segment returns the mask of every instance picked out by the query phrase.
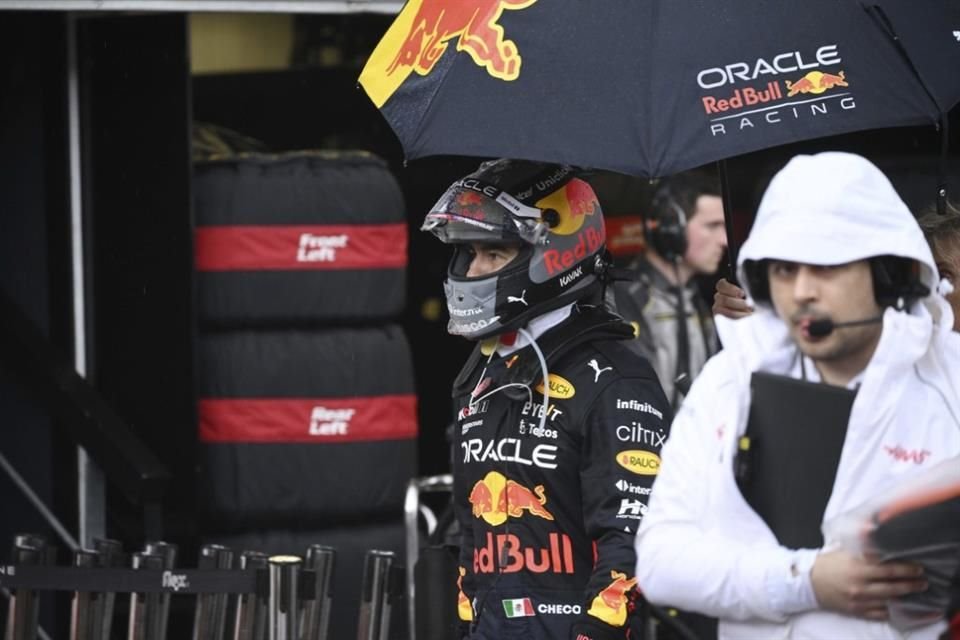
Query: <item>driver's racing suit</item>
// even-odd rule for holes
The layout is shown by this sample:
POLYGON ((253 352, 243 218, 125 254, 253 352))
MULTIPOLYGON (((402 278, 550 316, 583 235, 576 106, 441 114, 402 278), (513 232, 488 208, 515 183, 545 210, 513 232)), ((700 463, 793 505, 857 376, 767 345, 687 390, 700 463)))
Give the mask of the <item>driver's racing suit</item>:
POLYGON ((543 405, 541 364, 531 345, 504 357, 481 355, 479 345, 455 383, 454 486, 455 508, 462 532, 458 586, 458 613, 473 640, 606 639, 627 637, 636 595, 634 538, 659 466, 659 452, 668 434, 671 411, 651 365, 628 346, 633 330, 615 316, 591 307, 574 307, 571 317, 546 332, 536 341, 547 361, 550 398, 546 409, 543 405))

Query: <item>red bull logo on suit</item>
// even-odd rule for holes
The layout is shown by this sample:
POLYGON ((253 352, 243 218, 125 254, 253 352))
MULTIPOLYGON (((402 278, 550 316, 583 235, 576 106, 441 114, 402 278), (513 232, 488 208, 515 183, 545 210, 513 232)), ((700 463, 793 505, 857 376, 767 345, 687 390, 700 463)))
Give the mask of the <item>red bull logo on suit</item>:
POLYGON ((627 611, 627 592, 637 584, 637 578, 633 577, 628 579, 626 574, 618 571, 611 571, 612 582, 599 593, 593 600, 588 613, 614 626, 622 626, 626 623, 627 611))
POLYGON ((494 526, 501 524, 509 517, 518 518, 527 514, 553 521, 554 517, 546 507, 547 499, 542 485, 537 485, 532 490, 496 471, 491 471, 482 479, 475 483, 468 498, 471 505, 473 515, 494 526))
MULTIPOLYGON (((567 534, 556 532, 548 533, 546 547, 526 546, 518 535, 510 533, 496 534, 487 532, 482 545, 478 535, 473 568, 475 573, 511 572, 528 571, 534 573, 574 573, 574 559, 571 540, 567 534)), ((536 485, 531 489, 495 471, 491 471, 474 484, 468 497, 474 516, 493 526, 503 524, 509 518, 521 518, 534 517, 551 521, 555 518, 546 505, 548 501, 543 485, 536 485)))

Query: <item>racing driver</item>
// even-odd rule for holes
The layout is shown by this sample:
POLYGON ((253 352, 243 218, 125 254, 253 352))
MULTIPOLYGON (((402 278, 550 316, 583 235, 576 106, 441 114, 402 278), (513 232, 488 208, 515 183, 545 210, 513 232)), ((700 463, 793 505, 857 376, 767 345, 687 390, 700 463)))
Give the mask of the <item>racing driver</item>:
POLYGON ((513 160, 496 160, 452 184, 428 214, 422 228, 454 248, 445 285, 450 332, 478 343, 454 384, 454 501, 462 533, 458 587, 458 612, 463 636, 472 640, 550 639, 599 640, 628 638, 636 597, 634 535, 644 515, 672 415, 651 364, 630 348, 631 327, 599 306, 608 265, 602 212, 593 190, 572 167, 513 160))

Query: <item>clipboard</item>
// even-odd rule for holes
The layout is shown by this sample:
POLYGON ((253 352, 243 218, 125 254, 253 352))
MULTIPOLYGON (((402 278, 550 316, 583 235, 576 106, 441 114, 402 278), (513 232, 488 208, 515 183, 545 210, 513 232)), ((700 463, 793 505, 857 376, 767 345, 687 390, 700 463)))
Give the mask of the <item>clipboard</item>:
POLYGON ((821 523, 833 487, 856 391, 763 372, 753 372, 751 379, 751 400, 747 426, 735 464, 737 484, 746 501, 771 529, 781 545, 791 548, 819 548, 823 546, 821 523))

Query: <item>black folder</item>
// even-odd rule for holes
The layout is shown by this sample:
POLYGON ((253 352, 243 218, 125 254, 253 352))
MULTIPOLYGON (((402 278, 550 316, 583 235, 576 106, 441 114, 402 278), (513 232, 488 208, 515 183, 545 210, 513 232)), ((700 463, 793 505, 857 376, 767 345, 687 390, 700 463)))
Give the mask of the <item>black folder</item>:
POLYGON ((789 548, 820 548, 823 544, 821 521, 832 491, 856 391, 762 372, 754 372, 751 379, 751 401, 746 433, 749 442, 742 439, 736 465, 737 482, 746 500, 768 525, 781 544, 789 548))

